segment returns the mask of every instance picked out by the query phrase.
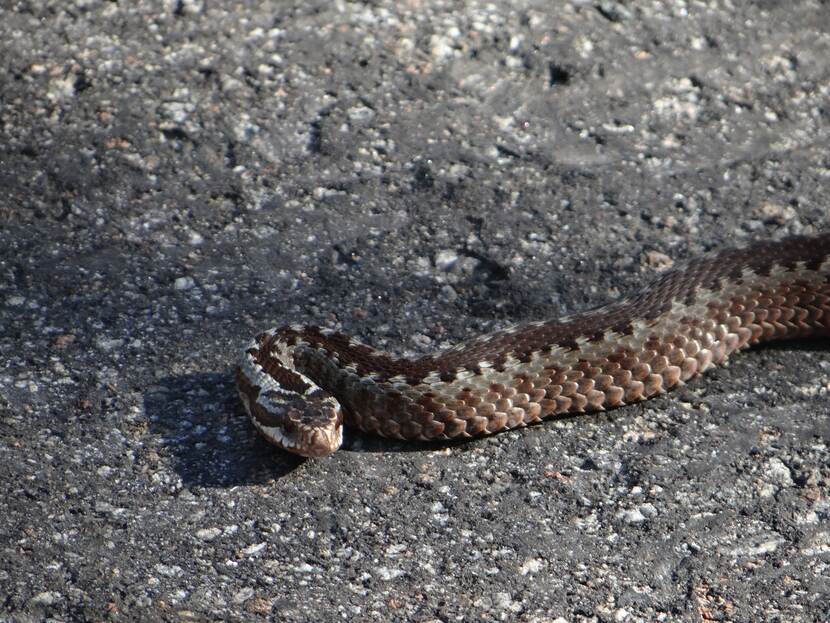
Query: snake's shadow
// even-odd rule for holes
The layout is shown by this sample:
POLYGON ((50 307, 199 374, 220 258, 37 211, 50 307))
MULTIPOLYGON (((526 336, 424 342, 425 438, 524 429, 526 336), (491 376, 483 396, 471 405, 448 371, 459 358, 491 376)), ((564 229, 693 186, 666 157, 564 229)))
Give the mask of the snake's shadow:
MULTIPOLYGON (((144 405, 151 432, 160 438, 164 453, 186 486, 209 486, 222 487, 250 484, 264 484, 289 474, 308 460, 282 450, 268 443, 255 431, 238 397, 232 375, 228 372, 175 375, 161 378, 144 393, 144 405)), ((423 442, 419 441, 401 442, 356 431, 347 427, 341 452, 372 453, 415 453, 468 444, 471 440, 423 442)))
POLYGON ((263 484, 286 475, 302 464, 303 459, 276 449, 265 441, 255 432, 238 399, 231 372, 190 374, 164 377, 144 393, 144 404, 151 431, 161 439, 163 451, 186 486, 209 486, 223 487, 246 484, 263 484))
MULTIPOLYGON (((279 449, 268 443, 255 431, 237 395, 232 374, 228 372, 175 375, 159 379, 144 395, 144 405, 151 432, 160 438, 164 453, 186 486, 209 486, 222 487, 250 484, 264 484, 287 475, 307 460, 279 449)), ((346 429, 343 450, 347 452, 420 452, 461 445, 465 442, 399 442, 346 429)))

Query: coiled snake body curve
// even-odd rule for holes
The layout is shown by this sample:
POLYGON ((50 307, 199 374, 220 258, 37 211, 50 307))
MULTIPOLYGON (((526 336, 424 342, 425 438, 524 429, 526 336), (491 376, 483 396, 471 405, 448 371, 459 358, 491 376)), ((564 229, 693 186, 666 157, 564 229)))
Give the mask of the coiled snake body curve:
POLYGON ((791 237, 778 242, 760 242, 703 256, 663 274, 641 291, 612 303, 571 316, 516 325, 436 354, 411 359, 395 357, 360 343, 347 335, 314 326, 290 325, 263 332, 246 347, 236 373, 239 395, 256 428, 273 444, 303 456, 326 456, 341 446, 343 423, 385 437, 409 440, 433 440, 481 436, 535 423, 553 415, 597 411, 635 402, 660 394, 722 362, 739 349, 775 339, 830 335, 830 232, 810 237, 791 237))

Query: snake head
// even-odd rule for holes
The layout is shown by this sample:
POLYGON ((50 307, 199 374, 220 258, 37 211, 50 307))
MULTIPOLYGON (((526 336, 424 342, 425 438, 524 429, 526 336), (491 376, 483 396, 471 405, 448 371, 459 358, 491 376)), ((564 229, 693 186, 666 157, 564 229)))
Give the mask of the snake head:
POLYGON ((338 449, 342 442, 342 426, 343 418, 339 403, 334 397, 318 389, 301 396, 290 392, 269 391, 261 392, 252 400, 249 392, 240 391, 240 395, 257 429, 271 443, 287 451, 306 457, 321 457, 329 455, 338 449))

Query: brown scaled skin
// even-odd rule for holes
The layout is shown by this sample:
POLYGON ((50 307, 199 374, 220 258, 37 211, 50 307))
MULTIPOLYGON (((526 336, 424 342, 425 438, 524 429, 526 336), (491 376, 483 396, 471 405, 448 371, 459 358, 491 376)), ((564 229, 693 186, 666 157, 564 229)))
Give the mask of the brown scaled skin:
POLYGON ((569 317, 511 327, 434 355, 414 359, 398 358, 359 343, 346 335, 312 326, 292 325, 264 332, 246 348, 237 375, 239 393, 256 427, 272 443, 303 456, 319 456, 335 451, 341 442, 343 422, 367 432, 398 439, 448 439, 481 436, 534 423, 558 414, 590 412, 620 406, 663 393, 727 359, 732 353, 756 343, 779 339, 830 334, 830 232, 812 237, 796 237, 777 242, 762 242, 697 258, 682 267, 663 274, 640 292, 610 304, 569 317))

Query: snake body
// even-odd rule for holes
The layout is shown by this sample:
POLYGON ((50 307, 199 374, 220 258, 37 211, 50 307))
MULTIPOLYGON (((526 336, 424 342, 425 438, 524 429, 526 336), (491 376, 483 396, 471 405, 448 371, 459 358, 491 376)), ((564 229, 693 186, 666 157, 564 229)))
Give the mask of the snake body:
POLYGON ((670 389, 720 363, 737 350, 774 339, 830 335, 830 232, 810 237, 794 237, 775 242, 766 241, 702 256, 663 274, 639 292, 615 302, 571 316, 516 325, 436 354, 415 358, 394 357, 338 332, 313 326, 291 325, 262 332, 246 347, 236 373, 239 395, 256 428, 273 444, 303 456, 325 456, 341 445, 343 423, 385 437, 409 440, 433 440, 481 436, 534 423, 554 415, 602 410, 640 401, 670 389))

